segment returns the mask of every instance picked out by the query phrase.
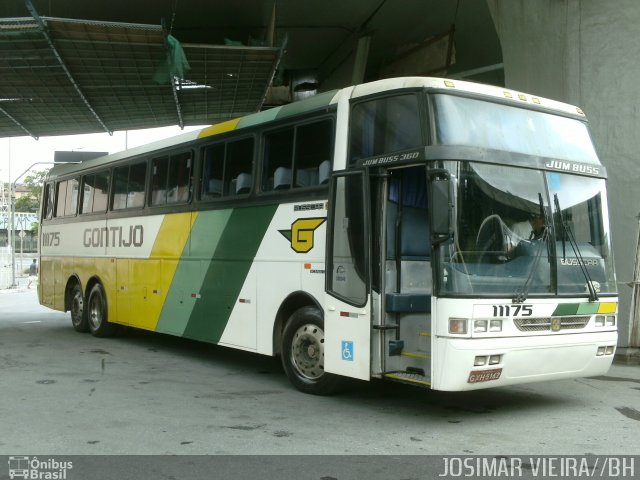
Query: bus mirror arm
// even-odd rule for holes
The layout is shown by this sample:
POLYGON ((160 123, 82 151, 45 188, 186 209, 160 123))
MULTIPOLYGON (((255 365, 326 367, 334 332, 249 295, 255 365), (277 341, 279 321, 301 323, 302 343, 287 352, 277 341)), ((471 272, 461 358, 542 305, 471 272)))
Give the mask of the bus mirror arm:
POLYGON ((431 228, 432 242, 435 245, 448 240, 453 234, 454 220, 454 195, 453 190, 455 182, 451 177, 448 171, 441 169, 427 170, 430 177, 429 199, 428 203, 429 207, 429 219, 431 228))

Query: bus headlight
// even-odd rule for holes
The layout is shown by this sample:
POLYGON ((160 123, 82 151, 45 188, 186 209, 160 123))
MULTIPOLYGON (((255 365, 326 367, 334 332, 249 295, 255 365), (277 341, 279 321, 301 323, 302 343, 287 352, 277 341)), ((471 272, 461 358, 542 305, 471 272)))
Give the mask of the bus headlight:
POLYGON ((605 325, 605 317, 601 315, 599 315, 595 317, 595 326, 597 327, 601 327, 605 325))
POLYGON ((605 324, 608 326, 615 326, 616 324, 616 317, 612 315, 606 317, 605 324))
POLYGON ((461 318, 449 318, 449 330, 448 328, 450 334, 467 334, 468 328, 468 320, 461 318))
POLYGON ((476 356, 474 360, 474 366, 483 366, 487 364, 487 356, 476 356))
POLYGON ((483 332, 487 332, 488 325, 488 321, 486 320, 475 320, 474 323, 474 332, 482 333, 483 332))
POLYGON ((502 355, 491 355, 489 358, 489 365, 493 365, 500 364, 502 360, 502 355))
POLYGON ((502 330, 502 320, 499 320, 495 319, 490 321, 490 326, 489 330, 492 332, 501 332, 502 330))

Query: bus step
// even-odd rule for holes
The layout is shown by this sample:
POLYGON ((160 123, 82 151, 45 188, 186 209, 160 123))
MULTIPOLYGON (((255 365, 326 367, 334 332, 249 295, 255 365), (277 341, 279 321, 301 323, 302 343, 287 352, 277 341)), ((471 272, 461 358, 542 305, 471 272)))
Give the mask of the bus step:
POLYGON ((388 379, 405 383, 416 384, 426 386, 431 386, 431 383, 427 377, 418 373, 398 372, 390 372, 383 374, 383 377, 388 379))
POLYGON ((429 360, 432 356, 430 355, 425 352, 420 351, 414 352, 407 352, 403 351, 399 354, 402 356, 429 360))

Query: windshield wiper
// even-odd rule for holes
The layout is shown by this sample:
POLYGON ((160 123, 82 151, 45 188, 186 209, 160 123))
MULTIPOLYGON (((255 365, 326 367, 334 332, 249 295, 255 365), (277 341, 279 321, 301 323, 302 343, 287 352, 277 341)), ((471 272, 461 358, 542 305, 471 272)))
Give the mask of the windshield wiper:
POLYGON ((512 300, 513 303, 523 303, 527 298, 534 272, 537 270, 542 253, 542 249, 543 245, 548 245, 549 220, 547 211, 544 207, 542 194, 538 192, 539 201, 540 215, 544 220, 544 224, 542 233, 539 239, 539 241, 533 262, 527 278, 523 286, 515 291, 512 300))
POLYGON ((592 280, 589 274, 572 231, 566 223, 561 210, 557 194, 554 194, 554 204, 560 220, 560 223, 565 234, 563 237, 563 258, 566 257, 564 236, 566 236, 572 248, 577 259, 582 272, 587 282, 587 287, 589 291, 589 299, 592 303, 598 300, 598 296, 592 280))

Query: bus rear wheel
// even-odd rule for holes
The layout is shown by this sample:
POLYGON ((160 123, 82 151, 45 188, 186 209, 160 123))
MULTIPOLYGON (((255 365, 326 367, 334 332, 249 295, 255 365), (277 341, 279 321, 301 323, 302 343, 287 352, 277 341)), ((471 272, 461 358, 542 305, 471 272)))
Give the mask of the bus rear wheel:
POLYGON ((78 332, 88 332, 89 328, 87 314, 85 307, 84 295, 80 285, 76 283, 72 289, 70 311, 73 328, 78 332))
POLYGON ((327 395, 335 392, 339 386, 339 376, 324 372, 324 320, 321 312, 316 307, 304 307, 295 311, 289 319, 283 331, 281 355, 284 370, 292 384, 299 390, 303 392, 318 395, 327 395))
POLYGON ((96 284, 92 288, 88 298, 88 325, 92 334, 97 337, 104 337, 113 336, 116 331, 116 325, 112 324, 108 321, 108 310, 105 293, 101 284, 96 284))

